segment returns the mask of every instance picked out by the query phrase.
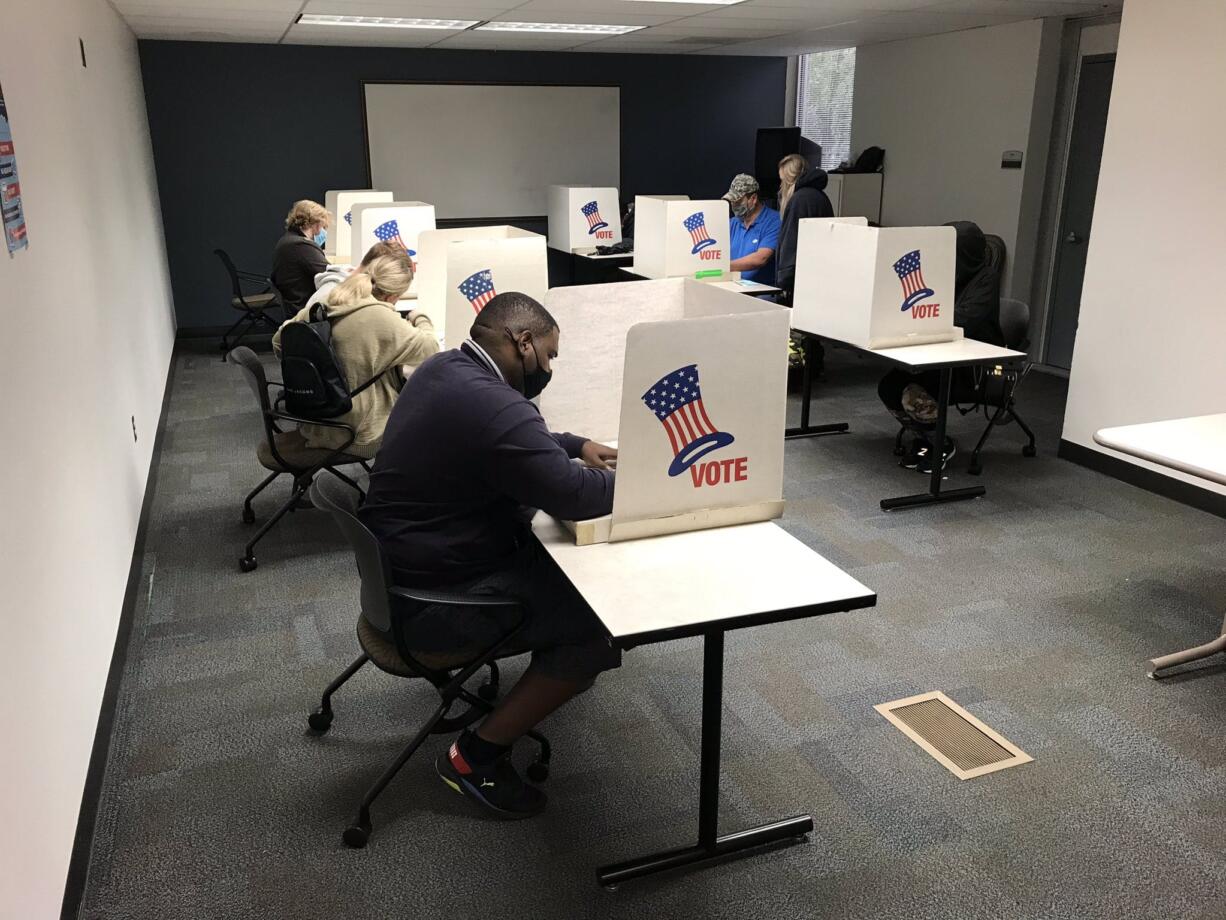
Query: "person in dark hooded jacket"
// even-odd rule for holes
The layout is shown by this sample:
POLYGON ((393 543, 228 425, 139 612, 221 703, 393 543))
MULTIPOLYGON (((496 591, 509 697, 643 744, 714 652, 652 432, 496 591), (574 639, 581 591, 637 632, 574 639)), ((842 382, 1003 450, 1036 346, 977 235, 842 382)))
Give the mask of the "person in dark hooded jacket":
MULTIPOLYGON (((986 239, 980 227, 971 221, 955 221, 945 224, 956 230, 955 295, 954 324, 962 328, 966 337, 998 346, 1005 345, 1000 325, 1000 271, 988 263, 986 239)), ((939 371, 927 371, 917 374, 895 369, 887 373, 878 384, 879 396, 886 407, 900 422, 921 432, 904 457, 902 465, 930 473, 927 457, 933 452, 922 432, 935 424, 939 408, 934 394, 939 392, 940 378, 939 371)), ((972 402, 977 398, 974 373, 970 368, 955 369, 951 384, 951 402, 972 402)), ((952 438, 947 437, 942 459, 942 467, 957 450, 952 438)))
POLYGON ((822 169, 810 166, 803 156, 791 153, 780 161, 779 172, 781 183, 779 203, 781 222, 776 260, 776 285, 785 291, 786 302, 790 304, 795 282, 798 225, 800 220, 806 218, 827 218, 834 217, 833 206, 824 191, 828 182, 827 174, 822 169))
POLYGON ((968 221, 956 221, 945 224, 956 230, 955 304, 954 323, 963 329, 965 337, 1003 347, 1005 343, 999 320, 1001 275, 997 268, 988 264, 986 238, 978 225, 968 221))

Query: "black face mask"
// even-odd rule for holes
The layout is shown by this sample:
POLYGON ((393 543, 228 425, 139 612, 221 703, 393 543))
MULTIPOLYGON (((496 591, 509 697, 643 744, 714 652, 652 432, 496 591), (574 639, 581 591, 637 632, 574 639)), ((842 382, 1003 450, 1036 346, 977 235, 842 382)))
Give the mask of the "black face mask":
MULTIPOLYGON (((520 354, 523 382, 523 395, 528 399, 532 399, 539 395, 544 390, 551 380, 552 372, 543 369, 539 355, 534 340, 532 344, 533 353, 537 360, 537 366, 536 370, 529 372, 524 361, 524 355, 520 354)), ((505 332, 515 345, 518 353, 519 344, 508 328, 505 332)))

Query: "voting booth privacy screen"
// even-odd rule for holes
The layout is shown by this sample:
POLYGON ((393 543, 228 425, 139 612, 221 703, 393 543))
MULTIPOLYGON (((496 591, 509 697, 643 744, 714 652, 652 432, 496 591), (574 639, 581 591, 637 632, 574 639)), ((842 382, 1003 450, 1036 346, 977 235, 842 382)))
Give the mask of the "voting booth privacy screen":
POLYGON ((499 292, 518 291, 543 302, 548 288, 546 241, 544 236, 509 226, 502 225, 424 231, 418 235, 418 255, 420 270, 415 280, 418 296, 416 309, 429 316, 440 338, 449 347, 457 347, 466 339, 475 316, 499 292))
POLYGON ((610 246, 622 242, 618 189, 612 187, 560 186, 555 185, 548 188, 548 246, 567 252, 593 249, 597 246, 610 246))
POLYGON ((791 321, 796 329, 844 341, 863 348, 874 349, 952 341, 959 336, 954 327, 955 230, 949 227, 870 228, 863 218, 801 219, 798 232, 797 273, 791 321))
POLYGON ((545 303, 562 330, 559 357, 552 363, 554 378, 541 397, 541 410, 550 427, 617 444, 619 452, 613 512, 598 536, 588 542, 627 539, 771 519, 782 514, 783 430, 785 426, 788 311, 773 304, 689 280, 674 279, 634 284, 612 284, 552 289, 545 303))
POLYGON ((649 196, 635 196, 635 247, 633 273, 652 279, 671 277, 721 277, 727 274, 729 261, 729 207, 725 200, 680 200, 649 196))
POLYGON ((548 188, 552 184, 616 187, 620 181, 620 89, 615 86, 590 86, 410 83, 364 83, 363 90, 367 147, 372 184, 395 191, 397 199, 424 199, 435 203, 440 218, 502 219, 546 215, 548 188))
POLYGON ((391 202, 394 197, 393 192, 366 189, 326 191, 325 196, 325 206, 331 217, 331 222, 325 249, 330 258, 342 262, 350 258, 352 251, 352 210, 355 205, 370 202, 391 202))
POLYGON ((388 243, 402 247, 407 251, 414 263, 418 263, 418 237, 421 232, 435 229, 435 210, 433 204, 417 201, 388 202, 355 204, 352 209, 350 263, 357 266, 370 247, 379 242, 388 243))

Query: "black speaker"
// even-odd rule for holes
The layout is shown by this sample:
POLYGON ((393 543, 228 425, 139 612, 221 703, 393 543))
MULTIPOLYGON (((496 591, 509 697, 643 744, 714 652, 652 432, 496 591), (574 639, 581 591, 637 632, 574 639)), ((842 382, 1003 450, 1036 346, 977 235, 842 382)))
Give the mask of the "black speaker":
POLYGON ((779 188, 778 163, 786 155, 800 152, 801 144, 801 132, 799 127, 766 127, 757 129, 755 149, 755 161, 754 174, 761 187, 761 197, 765 199, 777 199, 779 188))

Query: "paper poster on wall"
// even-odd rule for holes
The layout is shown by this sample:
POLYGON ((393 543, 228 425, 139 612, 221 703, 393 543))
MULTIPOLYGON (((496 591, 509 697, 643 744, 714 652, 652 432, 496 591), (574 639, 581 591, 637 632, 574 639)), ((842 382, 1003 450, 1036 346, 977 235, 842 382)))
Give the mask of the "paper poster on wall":
POLYGON ((6 244, 10 256, 19 249, 28 247, 27 227, 25 221, 11 129, 2 87, 0 87, 0 209, 2 213, 6 244))

